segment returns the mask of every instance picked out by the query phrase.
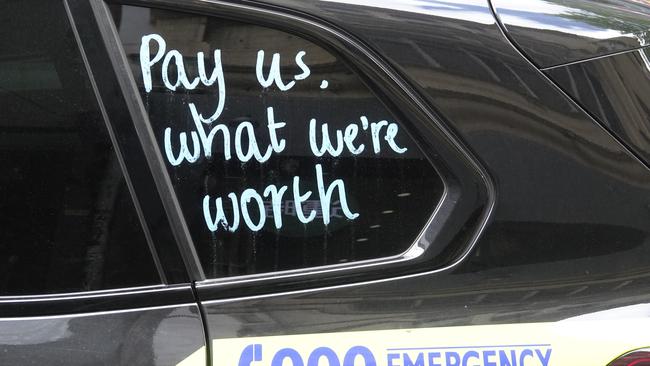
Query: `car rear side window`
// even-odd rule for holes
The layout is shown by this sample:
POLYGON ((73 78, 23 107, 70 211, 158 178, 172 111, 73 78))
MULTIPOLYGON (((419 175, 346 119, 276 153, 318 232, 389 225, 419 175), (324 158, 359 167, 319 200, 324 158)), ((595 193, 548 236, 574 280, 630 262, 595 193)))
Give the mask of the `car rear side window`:
POLYGON ((4 2, 0 18, 0 162, 3 171, 0 177, 0 296, 45 294, 97 290, 160 283, 146 239, 96 100, 62 3, 58 1, 21 0, 4 2))
POLYGON ((397 256, 409 250, 432 215, 444 192, 443 181, 400 121, 396 120, 363 80, 336 54, 304 38, 269 27, 207 16, 128 6, 122 6, 114 10, 114 18, 130 65, 206 275, 211 278, 256 274, 340 264, 397 256))

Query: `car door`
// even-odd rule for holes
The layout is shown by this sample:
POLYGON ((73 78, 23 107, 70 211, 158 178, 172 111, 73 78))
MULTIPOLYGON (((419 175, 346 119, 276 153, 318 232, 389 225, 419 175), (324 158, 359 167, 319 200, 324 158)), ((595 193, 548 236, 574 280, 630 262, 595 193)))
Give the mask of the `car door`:
MULTIPOLYGON (((113 57, 111 67, 121 67, 120 88, 133 98, 131 112, 151 143, 157 164, 159 189, 166 191, 170 216, 205 316, 208 352, 213 365, 345 365, 429 366, 440 365, 603 365, 628 352, 650 346, 643 329, 647 323, 649 170, 627 147, 575 103, 512 45, 496 21, 489 2, 428 1, 424 2, 309 1, 275 0, 247 2, 175 2, 163 1, 91 2, 92 17, 111 20, 99 30, 113 57)), ((632 364, 648 354, 639 352, 624 362, 632 364)))
MULTIPOLYGON (((144 162, 144 154, 129 119, 107 121, 105 111, 115 107, 118 97, 114 95, 112 100, 100 100, 95 93, 95 81, 87 70, 84 55, 80 50, 76 30, 71 24, 67 4, 61 1, 4 1, 0 31, 0 96, 1 110, 0 145, 3 174, 1 179, 0 300, 0 365, 177 365, 204 345, 203 327, 188 275, 155 189, 152 173, 144 162)), ((205 362, 205 354, 195 354, 192 360, 205 362)))

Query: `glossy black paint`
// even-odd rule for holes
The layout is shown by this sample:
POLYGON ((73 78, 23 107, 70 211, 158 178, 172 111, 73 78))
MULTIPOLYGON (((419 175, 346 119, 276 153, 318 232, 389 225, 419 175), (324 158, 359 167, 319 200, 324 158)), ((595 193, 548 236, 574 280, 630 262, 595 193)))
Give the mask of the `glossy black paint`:
MULTIPOLYGON (((209 338, 218 338, 396 328, 554 321, 588 313, 650 301, 650 226, 650 172, 620 140, 588 115, 513 46, 496 23, 488 3, 449 0, 372 2, 309 0, 270 0, 255 2, 230 2, 284 13, 309 20, 298 27, 294 21, 278 24, 306 36, 320 37, 357 57, 359 70, 375 79, 379 91, 426 122, 440 121, 462 148, 478 158, 495 185, 496 207, 485 229, 475 223, 464 228, 466 235, 482 234, 473 249, 460 265, 437 273, 418 267, 418 273, 407 275, 383 272, 384 279, 342 276, 336 279, 318 274, 261 281, 253 279, 246 282, 198 283, 198 292, 207 321, 209 338), (377 64, 366 62, 370 55, 382 57, 377 64), (321 26, 337 30, 336 34, 322 32, 321 26)), ((210 12, 218 8, 221 16, 253 17, 237 11, 227 12, 228 5, 199 1, 154 1, 135 3, 210 12)), ((116 67, 119 60, 114 60, 106 69, 117 71, 121 88, 108 89, 135 99, 135 93, 125 91, 123 70, 116 67)), ((159 189, 170 194, 164 178, 154 174, 159 189)), ((468 219, 445 222, 459 232, 468 219)), ((123 102, 120 114, 131 119, 138 109, 127 105, 131 114, 124 112, 123 102)), ((189 271, 194 280, 203 279, 194 271, 189 271)), ((471 202, 486 202, 483 194, 471 202)), ((231 350, 214 349, 214 355, 231 350)), ((265 20, 273 25, 280 18, 265 20)), ((73 344, 79 350, 82 342, 73 344)))
POLYGON ((125 289, 67 294, 61 294, 37 296, 26 296, 0 297, 0 317, 24 317, 47 316, 106 311, 112 311, 192 303, 195 299, 192 289, 189 285, 163 286, 155 286, 140 288, 125 289))
POLYGON ((0 365, 50 365, 54 366, 101 365, 129 366, 134 365, 169 366, 175 365, 201 348, 204 342, 198 310, 196 305, 173 306, 117 312, 89 313, 74 315, 20 319, 0 318, 0 365))
POLYGON ((650 62, 647 48, 644 48, 616 55, 549 69, 544 71, 579 103, 644 159, 646 163, 650 162, 650 62))
POLYGON ((633 49, 647 45, 650 35, 650 4, 643 1, 617 0, 530 0, 526 1, 490 0, 501 23, 512 38, 525 54, 531 58, 534 63, 543 68, 633 49))
POLYGON ((289 8, 291 13, 316 14, 322 21, 347 30, 379 54, 422 95, 442 119, 480 159, 497 184, 497 203, 493 218, 471 254, 461 266, 447 271, 346 286, 210 302, 221 295, 222 288, 199 283, 199 292, 207 313, 212 338, 370 329, 552 321, 595 311, 648 301, 649 274, 648 270, 650 202, 650 172, 625 146, 577 106, 510 44, 492 17, 489 5, 449 1, 432 1, 418 7, 409 2, 347 4, 331 1, 277 1, 265 1, 263 5, 289 8))

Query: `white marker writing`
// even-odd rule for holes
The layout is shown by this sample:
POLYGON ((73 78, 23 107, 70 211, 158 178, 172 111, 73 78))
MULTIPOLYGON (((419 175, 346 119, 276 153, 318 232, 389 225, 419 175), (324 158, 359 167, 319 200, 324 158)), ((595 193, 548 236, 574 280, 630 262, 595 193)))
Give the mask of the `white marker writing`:
POLYGON ((242 162, 248 162, 253 156, 259 162, 264 162, 269 159, 273 151, 270 145, 263 156, 261 153, 256 140, 255 133, 252 123, 244 121, 237 126, 235 133, 235 149, 238 159, 242 162), (246 131, 248 143, 248 150, 245 154, 243 151, 243 147, 241 142, 242 138, 242 131, 246 131))
POLYGON ((362 127, 364 131, 368 129, 369 123, 368 118, 364 116, 361 116, 360 118, 362 125, 362 127))
MULTIPOLYGON (((346 126, 343 130, 337 129, 332 132, 337 136, 334 142, 330 137, 330 131, 327 123, 323 123, 320 127, 320 137, 321 143, 319 144, 317 121, 313 117, 309 123, 309 140, 310 148, 314 156, 321 157, 327 153, 333 157, 339 157, 345 148, 353 155, 361 154, 365 149, 365 144, 361 143, 358 146, 354 143, 359 136, 360 129, 358 123, 352 123, 346 126)), ((399 126, 395 123, 390 123, 384 120, 376 122, 370 123, 366 117, 361 115, 360 119, 362 131, 367 131, 370 127, 370 135, 373 147, 373 152, 378 155, 381 151, 381 137, 383 129, 384 139, 392 150, 399 154, 403 154, 408 148, 400 147, 395 140, 399 132, 399 126)))
POLYGON ((281 70, 281 57, 279 53, 274 53, 271 60, 268 74, 265 78, 263 73, 264 66, 265 54, 264 50, 259 50, 257 54, 256 67, 256 76, 258 81, 262 87, 267 88, 274 84, 282 91, 286 91, 292 88, 295 84, 295 80, 303 80, 310 76, 311 72, 309 68, 303 60, 303 56, 307 55, 305 51, 299 51, 295 57, 295 64, 301 69, 301 73, 293 76, 294 79, 285 84, 282 79, 281 70))
MULTIPOLYGON (((214 139, 219 131, 222 137, 224 160, 231 160, 231 134, 227 125, 221 124, 216 124, 206 134, 205 125, 201 121, 196 110, 190 110, 196 131, 190 131, 193 146, 192 153, 188 146, 187 132, 179 133, 179 147, 178 158, 173 154, 171 140, 171 129, 167 128, 164 132, 164 143, 167 160, 174 166, 179 166, 185 159, 190 163, 196 162, 200 156, 201 147, 205 158, 212 158, 214 139)), ((286 140, 278 137, 278 131, 286 126, 286 122, 276 122, 273 108, 269 107, 267 111, 267 126, 270 142, 263 155, 257 142, 256 134, 252 123, 248 121, 241 122, 236 128, 234 138, 235 152, 238 159, 243 162, 247 162, 254 158, 258 162, 263 163, 269 160, 273 153, 281 153, 286 147, 286 140)))
POLYGON ((143 82, 146 92, 150 92, 152 89, 152 82, 151 67, 157 62, 161 60, 165 52, 166 47, 166 43, 162 37, 156 34, 150 34, 142 37, 139 55, 141 70, 143 77, 143 82), (150 41, 153 40, 158 44, 158 51, 152 60, 150 57, 150 41))
POLYGON ((201 122, 201 118, 196 110, 196 109, 190 107, 191 114, 197 131, 199 135, 203 149, 205 158, 210 158, 212 155, 212 147, 215 136, 217 132, 222 132, 224 151, 224 159, 228 161, 231 157, 230 148, 230 133, 228 127, 222 124, 218 124, 210 129, 209 135, 205 133, 204 127, 201 122))
POLYGON ((282 152, 285 148, 286 144, 285 140, 281 138, 278 142, 277 134, 277 130, 282 128, 286 126, 286 122, 275 122, 274 111, 272 107, 268 107, 267 110, 267 124, 270 137, 271 146, 274 152, 278 153, 282 152))
POLYGON ((178 86, 182 84, 188 90, 194 89, 199 83, 199 76, 190 82, 186 74, 182 56, 180 52, 176 50, 172 50, 165 54, 166 48, 166 42, 159 34, 150 34, 142 37, 139 56, 145 91, 149 93, 152 89, 152 79, 151 68, 156 63, 164 56, 162 67, 162 76, 163 84, 170 90, 175 91, 178 86), (176 82, 172 84, 169 79, 169 65, 173 60, 176 67, 176 82), (153 40, 157 45, 158 50, 152 60, 150 57, 150 44, 153 40))
POLYGON ((203 212, 206 225, 210 231, 227 230, 232 232, 236 230, 240 221, 240 212, 245 225, 252 231, 258 231, 262 229, 266 222, 268 216, 272 214, 274 219, 274 226, 278 229, 283 227, 282 215, 284 214, 296 217, 302 223, 306 224, 314 221, 317 217, 322 218, 324 224, 328 225, 331 221, 331 217, 344 218, 340 214, 341 210, 347 219, 352 220, 358 218, 359 214, 351 211, 348 204, 345 183, 342 179, 336 179, 326 187, 321 164, 316 164, 315 169, 316 179, 318 190, 318 200, 308 200, 313 191, 300 192, 300 176, 294 176, 292 180, 292 200, 283 198, 289 187, 272 185, 265 187, 263 197, 271 197, 271 211, 265 206, 261 196, 255 189, 249 188, 245 189, 238 201, 236 194, 232 192, 228 194, 231 202, 233 215, 233 225, 228 225, 221 198, 211 200, 208 194, 203 199, 203 212), (259 219, 255 223, 249 212, 250 205, 257 208, 259 219), (216 207, 216 211, 213 215, 211 207, 211 201, 216 207), (333 201, 334 193, 338 194, 339 200, 333 201), (291 208, 291 212, 282 210, 283 204, 286 209, 291 208), (304 207, 308 207, 309 213, 303 211, 304 207))
POLYGON ((192 131, 190 133, 193 144, 193 153, 190 153, 187 143, 187 134, 183 132, 179 134, 179 140, 180 148, 178 157, 174 157, 171 145, 171 128, 167 127, 164 131, 164 145, 166 156, 172 166, 176 166, 180 165, 182 161, 186 159, 190 164, 195 162, 199 159, 200 151, 199 140, 196 132, 192 131))
POLYGON ((253 189, 250 188, 245 190, 242 194, 240 199, 241 203, 241 210, 244 221, 250 230, 255 232, 260 230, 264 225, 266 221, 266 217, 264 204, 262 199, 260 195, 253 189), (248 209, 248 205, 251 200, 255 200, 258 208, 259 218, 258 223, 254 224, 249 214, 248 209))
POLYGON ((344 139, 346 146, 351 153, 355 155, 360 154, 365 149, 365 145, 361 144, 357 147, 354 146, 354 140, 356 139, 359 129, 357 124, 350 124, 345 128, 344 139))
MULTIPOLYGON (((379 137, 382 127, 387 126, 386 130, 386 134, 384 138, 388 143, 390 148, 397 153, 402 154, 409 149, 400 147, 399 147, 395 141, 395 137, 396 137, 399 131, 399 126, 395 123, 390 123, 390 125, 387 121, 383 120, 378 122, 374 122, 370 124, 373 146, 374 153, 377 154, 380 152, 381 148, 379 137)), ((365 117, 361 117, 363 124, 365 118, 365 123, 367 123, 367 119, 365 117)))
POLYGON ((188 79, 186 74, 182 56, 180 52, 176 50, 170 50, 165 56, 162 67, 163 72, 162 77, 163 82, 168 89, 175 91, 178 86, 182 84, 184 88, 191 90, 195 88, 199 83, 199 77, 196 77, 191 83, 188 79), (170 83, 169 79, 169 64, 173 58, 176 68, 177 72, 175 85, 170 83))
POLYGON ((314 220, 316 214, 316 210, 311 210, 308 217, 305 216, 302 209, 302 203, 308 200, 312 193, 311 191, 307 191, 306 193, 301 195, 299 186, 300 184, 300 178, 297 176, 293 176, 293 190, 296 212, 298 219, 303 223, 308 223, 314 220))
POLYGON ((209 79, 205 72, 205 64, 203 54, 202 52, 197 53, 197 57, 199 76, 203 84, 210 87, 216 79, 218 91, 218 96, 217 107, 214 113, 210 117, 206 118, 199 114, 194 103, 189 103, 189 108, 193 115, 196 114, 201 122, 206 123, 211 123, 217 120, 222 113, 225 105, 226 95, 226 90, 225 81, 221 58, 221 50, 214 50, 213 55, 215 66, 209 79))
POLYGON ((373 147, 374 153, 377 154, 380 152, 381 148, 379 138, 379 133, 381 132, 381 128, 384 126, 388 125, 388 122, 384 120, 380 121, 371 123, 371 131, 373 147))
POLYGON ((343 138, 343 134, 340 130, 336 130, 335 134, 336 134, 337 143, 336 147, 334 147, 329 137, 328 123, 322 124, 321 128, 322 138, 321 147, 318 146, 316 135, 316 119, 312 118, 309 124, 309 140, 311 151, 315 156, 320 157, 324 155, 326 151, 332 156, 337 157, 342 153, 344 146, 342 142, 343 138))
POLYGON ((401 154, 407 151, 408 149, 404 147, 404 148, 398 146, 394 140, 398 133, 399 129, 398 125, 395 123, 390 123, 387 128, 385 139, 393 150, 398 153, 401 154))
POLYGON ((323 222, 326 226, 330 221, 330 206, 332 202, 332 197, 334 189, 338 189, 339 201, 344 214, 348 219, 353 220, 360 216, 358 213, 354 213, 350 210, 347 202, 347 198, 345 190, 345 182, 341 179, 336 179, 329 185, 327 189, 324 188, 324 182, 322 168, 320 164, 315 165, 317 184, 321 205, 323 222))
POLYGON ((266 88, 270 87, 274 82, 281 91, 286 91, 293 87, 296 81, 291 81, 287 84, 284 84, 282 80, 280 68, 280 54, 278 53, 273 54, 271 64, 267 78, 264 78, 263 72, 264 58, 265 58, 263 50, 259 50, 257 56, 256 69, 256 73, 257 79, 262 87, 266 88))
POLYGON ((301 69, 302 73, 297 75, 294 75, 294 79, 297 80, 301 80, 305 79, 310 76, 311 73, 309 67, 304 63, 303 58, 306 54, 306 52, 304 51, 300 51, 296 54, 295 61, 296 63, 300 69, 301 69))
POLYGON ((210 207, 210 198, 207 194, 203 199, 203 209, 205 222, 209 230, 213 232, 217 231, 220 226, 224 229, 232 232, 236 231, 239 225, 239 208, 237 198, 234 193, 229 193, 228 196, 230 198, 233 210, 233 224, 229 226, 225 214, 221 197, 215 199, 216 209, 215 219, 212 218, 210 207))
POLYGON ((171 50, 166 53, 166 42, 159 34, 150 34, 142 37, 139 57, 144 86, 147 93, 152 91, 152 67, 163 58, 161 78, 165 87, 170 90, 174 91, 181 85, 188 90, 193 90, 201 83, 206 86, 210 86, 217 82, 218 94, 217 106, 215 112, 209 117, 204 117, 198 112, 194 103, 189 103, 189 108, 192 113, 197 115, 202 123, 211 123, 218 119, 222 113, 225 105, 226 94, 226 90, 220 50, 214 50, 213 54, 214 62, 214 67, 210 77, 207 76, 205 64, 205 58, 203 52, 197 52, 197 65, 199 76, 190 81, 186 73, 182 54, 177 50, 171 50), (174 83, 170 82, 169 67, 173 61, 176 71, 176 79, 174 83), (156 44, 158 49, 153 58, 151 58, 150 50, 152 41, 156 44))
POLYGON ((274 220, 274 222, 276 229, 280 229, 282 226, 282 198, 284 194, 287 190, 287 186, 283 186, 279 189, 274 185, 270 185, 266 187, 263 193, 265 197, 271 196, 271 202, 274 220))

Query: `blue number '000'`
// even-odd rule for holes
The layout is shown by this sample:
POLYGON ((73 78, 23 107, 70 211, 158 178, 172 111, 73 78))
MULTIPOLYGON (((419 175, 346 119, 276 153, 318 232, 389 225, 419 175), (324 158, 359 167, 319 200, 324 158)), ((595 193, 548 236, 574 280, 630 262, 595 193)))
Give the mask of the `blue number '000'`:
MULTIPOLYGON (((352 346, 345 354, 342 365, 337 354, 330 347, 319 347, 313 350, 307 359, 306 365, 303 358, 298 351, 292 348, 283 348, 276 352, 272 359, 270 366, 283 366, 286 358, 292 362, 290 366, 319 366, 319 360, 324 357, 327 361, 327 366, 354 366, 357 357, 361 357, 364 362, 363 366, 376 366, 376 361, 371 351, 367 348, 363 346, 352 346)), ((238 366, 250 366, 255 361, 262 361, 262 344, 253 344, 244 348, 241 354, 238 366)))

